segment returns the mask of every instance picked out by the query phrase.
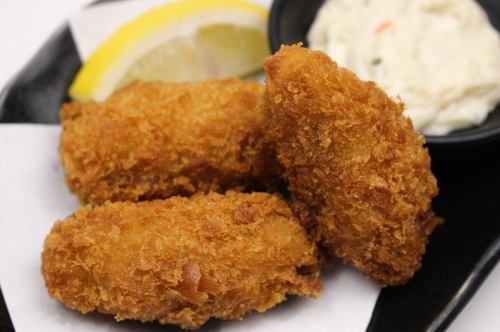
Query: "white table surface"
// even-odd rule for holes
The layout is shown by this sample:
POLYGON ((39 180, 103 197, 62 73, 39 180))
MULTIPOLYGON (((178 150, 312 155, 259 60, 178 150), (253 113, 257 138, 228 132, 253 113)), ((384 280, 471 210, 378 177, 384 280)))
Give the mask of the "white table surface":
MULTIPOLYGON (((87 0, 0 0, 0 47, 1 51, 0 62, 0 89, 4 86, 27 62, 57 27, 64 22, 69 15, 91 1, 87 0)), ((469 304, 451 326, 448 331, 466 332, 470 331, 479 332, 500 331, 500 316, 499 312, 500 302, 500 265, 498 265, 469 304)))

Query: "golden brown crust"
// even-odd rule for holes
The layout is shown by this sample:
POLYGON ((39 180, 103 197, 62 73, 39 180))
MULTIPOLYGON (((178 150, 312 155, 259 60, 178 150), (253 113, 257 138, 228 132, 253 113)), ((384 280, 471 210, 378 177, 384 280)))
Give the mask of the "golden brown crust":
POLYGON ((274 158, 272 149, 263 142, 263 113, 256 107, 261 90, 260 85, 231 78, 231 79, 179 84, 137 82, 116 92, 102 104, 90 103, 83 104, 71 103, 64 105, 61 111, 62 131, 60 151, 68 186, 85 203, 100 204, 107 200, 116 201, 164 198, 174 195, 189 195, 197 191, 223 191, 231 188, 258 189, 275 183, 280 171, 274 158))
POLYGON ((318 276, 317 247, 309 239, 285 202, 276 196, 263 193, 246 194, 229 192, 225 195, 213 193, 186 198, 174 197, 164 201, 107 203, 98 207, 83 207, 64 221, 58 221, 46 239, 42 256, 42 271, 49 294, 69 307, 85 313, 95 310, 115 315, 116 319, 158 320, 164 324, 177 324, 185 328, 197 328, 211 317, 226 319, 239 319, 248 311, 264 311, 284 300, 287 294, 318 296, 321 286, 318 276))
POLYGON ((323 53, 310 51, 298 46, 285 46, 275 55, 265 61, 267 79, 263 105, 269 117, 268 136, 274 142, 294 199, 294 208, 305 225, 313 228, 324 246, 383 285, 395 285, 408 281, 419 267, 428 237, 438 222, 431 213, 431 201, 438 191, 436 180, 430 169, 430 158, 421 136, 413 130, 411 121, 403 115, 403 105, 395 103, 372 82, 363 82, 348 70, 340 68, 323 53))

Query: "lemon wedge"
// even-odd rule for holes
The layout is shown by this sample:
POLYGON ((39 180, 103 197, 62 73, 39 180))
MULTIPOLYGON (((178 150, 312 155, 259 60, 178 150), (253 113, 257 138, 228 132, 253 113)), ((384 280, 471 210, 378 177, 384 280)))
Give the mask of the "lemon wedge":
POLYGON ((245 0, 184 0, 153 9, 118 29, 113 35, 94 52, 79 72, 69 91, 69 95, 74 99, 82 101, 90 100, 101 101, 107 98, 114 90, 135 80, 177 82, 203 80, 209 78, 221 78, 229 76, 246 76, 261 69, 263 58, 270 54, 266 35, 267 9, 245 0))

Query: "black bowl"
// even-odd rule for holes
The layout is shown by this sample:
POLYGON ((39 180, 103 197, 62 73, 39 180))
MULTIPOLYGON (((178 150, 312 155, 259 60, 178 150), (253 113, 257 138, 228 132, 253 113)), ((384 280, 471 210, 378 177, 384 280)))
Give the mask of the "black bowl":
MULTIPOLYGON (((272 52, 277 52, 282 44, 290 45, 301 41, 307 47, 307 34, 316 15, 324 0, 275 0, 271 10, 269 24, 269 36, 272 52)), ((481 125, 453 132, 447 135, 439 136, 425 136, 428 146, 435 152, 441 154, 446 153, 463 152, 484 144, 489 142, 500 141, 500 103, 495 109, 481 125)), ((496 29, 500 31, 500 1, 496 0, 478 0, 478 3, 484 8, 488 15, 490 20, 496 29)))

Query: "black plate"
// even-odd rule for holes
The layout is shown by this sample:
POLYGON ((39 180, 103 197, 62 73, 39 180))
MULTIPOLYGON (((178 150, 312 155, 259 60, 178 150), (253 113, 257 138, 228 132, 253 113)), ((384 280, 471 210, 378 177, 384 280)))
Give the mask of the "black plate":
MULTIPOLYGON (((433 159, 433 168, 438 178, 441 192, 434 205, 436 212, 446 218, 446 223, 433 234, 422 268, 411 282, 405 286, 383 290, 373 313, 368 331, 437 331, 445 329, 457 315, 492 269, 500 257, 500 160, 494 156, 500 155, 500 143, 490 143, 474 150, 464 157, 446 157, 431 148, 433 159)), ((66 24, 53 35, 31 61, 0 94, 0 122, 21 123, 58 123, 58 111, 61 103, 67 98, 66 91, 81 64, 69 29, 66 24)), ((13 331, 3 298, 0 297, 0 331, 13 331)), ((307 17, 303 11, 298 17, 307 17)), ((320 0, 309 0, 318 4, 320 0)))
MULTIPOLYGON (((274 0, 273 7, 270 15, 269 26, 269 36, 272 50, 277 52, 282 44, 293 44, 301 41, 307 47, 307 34, 319 8, 323 5, 324 0, 274 0)), ((485 122, 478 126, 456 131, 444 136, 426 136, 427 143, 433 147, 436 153, 447 154, 453 153, 458 154, 464 149, 473 149, 481 144, 492 141, 500 141, 500 103, 489 115, 485 122)), ((490 20, 495 28, 500 31, 500 1, 496 0, 476 0, 484 8, 488 15, 490 20)))

